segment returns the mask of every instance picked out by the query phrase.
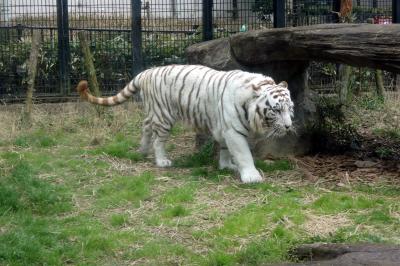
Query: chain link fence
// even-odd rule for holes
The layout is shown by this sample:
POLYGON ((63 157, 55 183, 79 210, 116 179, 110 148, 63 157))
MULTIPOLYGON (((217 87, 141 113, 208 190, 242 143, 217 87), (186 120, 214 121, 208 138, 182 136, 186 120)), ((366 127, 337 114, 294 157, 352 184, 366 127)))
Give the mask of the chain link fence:
MULTIPOLYGON (((105 94, 118 90, 140 70, 148 67, 176 63, 185 63, 184 51, 189 45, 210 39, 223 37, 243 31, 289 26, 300 26, 327 23, 338 23, 338 16, 334 12, 338 10, 340 0, 154 0, 0 0, 0 100, 12 100, 24 97, 27 72, 26 61, 29 57, 32 32, 37 29, 41 34, 41 47, 35 96, 39 98, 66 98, 74 95, 73 87, 79 80, 87 77, 82 61, 83 56, 79 44, 77 33, 83 31, 89 41, 99 81, 105 94)), ((376 23, 392 23, 393 5, 392 0, 358 0, 353 2, 354 22, 361 23, 371 19, 376 23)), ((317 90, 331 90, 335 87, 336 73, 336 65, 313 63, 310 69, 310 84, 317 90)), ((355 77, 356 82, 371 78, 364 72, 355 77)), ((389 86, 395 77, 389 73, 384 73, 389 86)))

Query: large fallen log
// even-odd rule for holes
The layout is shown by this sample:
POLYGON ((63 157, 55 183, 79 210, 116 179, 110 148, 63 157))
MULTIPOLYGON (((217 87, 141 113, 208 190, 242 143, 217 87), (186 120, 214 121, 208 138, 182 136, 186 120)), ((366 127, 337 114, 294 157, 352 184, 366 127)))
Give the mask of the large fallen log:
MULTIPOLYGON (((400 73, 400 24, 383 25, 363 24, 326 24, 303 27, 285 28, 254 31, 237 34, 230 37, 193 45, 186 50, 189 61, 201 62, 208 57, 219 59, 228 53, 239 64, 250 67, 264 65, 272 62, 289 61, 324 61, 336 63, 342 63, 354 66, 377 68, 394 72, 400 73)), ((218 59, 214 62, 221 64, 218 59)))

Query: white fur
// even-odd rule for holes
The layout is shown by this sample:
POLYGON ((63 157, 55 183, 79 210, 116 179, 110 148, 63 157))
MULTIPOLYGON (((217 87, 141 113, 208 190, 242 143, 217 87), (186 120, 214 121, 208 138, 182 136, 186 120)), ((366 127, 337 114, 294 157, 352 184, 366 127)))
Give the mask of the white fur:
MULTIPOLYGON (((141 152, 147 153, 153 140, 156 164, 161 167, 171 166, 171 162, 167 157, 164 146, 170 130, 176 120, 183 120, 200 130, 211 133, 213 137, 224 149, 220 151, 219 168, 238 169, 242 182, 246 183, 261 182, 263 178, 255 167, 247 139, 252 134, 260 134, 271 137, 283 135, 292 129, 293 104, 286 83, 275 84, 271 78, 263 75, 245 72, 236 70, 227 72, 213 70, 207 67, 195 65, 174 65, 150 69, 142 72, 126 87, 125 95, 130 95, 127 90, 133 92, 140 88, 141 94, 147 116, 144 122, 141 144, 141 152)), ((110 100, 98 100, 104 104, 118 104, 124 101, 119 95, 116 103, 110 100)))

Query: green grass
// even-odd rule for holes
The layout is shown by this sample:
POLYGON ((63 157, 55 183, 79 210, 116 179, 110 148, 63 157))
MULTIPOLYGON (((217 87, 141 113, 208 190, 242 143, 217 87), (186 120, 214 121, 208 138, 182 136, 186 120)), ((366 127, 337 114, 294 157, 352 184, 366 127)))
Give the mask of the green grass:
POLYGON ((177 205, 173 207, 170 207, 166 208, 163 212, 163 216, 167 218, 180 217, 186 216, 190 213, 186 208, 181 205, 177 205))
POLYGON ((70 123, 53 124, 61 118, 52 115, 44 116, 39 124, 28 130, 1 141, 0 152, 0 265, 179 265, 259 265, 292 261, 289 251, 298 244, 318 242, 353 242, 400 243, 400 238, 394 232, 400 231, 400 187, 384 183, 354 184, 351 188, 319 187, 313 184, 301 183, 302 177, 288 160, 278 160, 271 163, 256 160, 256 165, 270 181, 259 184, 240 184, 236 172, 217 169, 213 144, 209 143, 195 154, 187 154, 177 149, 183 133, 187 139, 187 130, 180 125, 174 129, 170 146, 174 151, 173 158, 177 166, 166 170, 155 167, 150 160, 146 160, 136 153, 139 140, 141 114, 133 112, 123 117, 124 111, 120 113, 110 113, 102 120, 88 114, 70 118, 70 123), (330 225, 336 228, 331 233, 315 232, 311 235, 304 227, 312 217, 329 217, 346 217, 346 223, 330 225), (96 145, 91 144, 95 137, 101 141, 96 145), (287 182, 288 174, 296 180, 287 182))
POLYGON ((96 192, 98 205, 104 208, 108 208, 120 206, 127 204, 131 204, 138 207, 139 202, 149 197, 150 193, 151 184, 154 179, 154 175, 150 173, 144 173, 139 176, 126 176, 114 177, 112 181, 101 186, 96 192))
POLYGON ((139 161, 143 159, 143 155, 139 153, 134 150, 138 147, 138 143, 128 139, 124 136, 120 134, 118 134, 115 138, 115 139, 111 141, 107 141, 107 143, 101 147, 95 149, 94 153, 97 154, 105 154, 119 158, 123 158, 132 160, 133 161, 139 161))
POLYGON ((215 163, 214 147, 214 143, 210 140, 209 142, 203 145, 199 151, 193 154, 184 156, 175 160, 174 165, 177 167, 189 168, 206 166, 211 165, 215 163))
POLYGON ((20 147, 24 148, 32 146, 39 147, 44 147, 42 148, 51 147, 57 145, 57 141, 52 135, 54 134, 48 133, 42 129, 41 129, 29 134, 25 134, 20 136, 15 139, 13 144, 18 147, 20 147))
POLYGON ((164 193, 162 197, 162 202, 168 204, 191 202, 194 200, 196 190, 196 186, 194 183, 190 183, 186 185, 178 188, 173 188, 170 190, 164 193))
POLYGON ((373 130, 373 133, 383 137, 388 138, 394 140, 400 140, 400 128, 377 128, 373 130))
POLYGON ((13 166, 9 174, 1 179, 0 180, 0 212, 26 210, 41 214, 46 214, 62 212, 71 209, 70 196, 66 188, 62 186, 56 186, 40 179, 36 176, 31 167, 26 161, 20 160, 13 166))
POLYGON ((256 160, 255 163, 256 168, 259 169, 260 169, 265 172, 283 171, 292 170, 293 168, 293 166, 290 161, 286 160, 278 160, 271 162, 273 163, 268 163, 264 161, 258 160, 256 160))
POLYGON ((127 223, 129 218, 128 217, 126 214, 113 214, 110 218, 110 224, 115 227, 119 227, 127 223))
POLYGON ((377 198, 370 198, 366 195, 355 195, 333 192, 334 193, 324 194, 312 204, 313 208, 321 213, 332 214, 343 212, 362 210, 365 210, 381 206, 386 203, 384 200, 377 198))

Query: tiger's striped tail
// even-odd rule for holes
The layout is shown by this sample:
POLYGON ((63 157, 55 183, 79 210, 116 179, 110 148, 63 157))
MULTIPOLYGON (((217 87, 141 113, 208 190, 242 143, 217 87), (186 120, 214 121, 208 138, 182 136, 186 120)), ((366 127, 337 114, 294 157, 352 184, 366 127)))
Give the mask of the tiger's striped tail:
POLYGON ((111 106, 120 104, 124 102, 129 99, 132 95, 138 91, 137 87, 134 86, 133 81, 133 80, 125 86, 125 88, 120 91, 117 95, 108 97, 97 97, 91 94, 88 87, 88 82, 84 80, 80 81, 76 89, 78 92, 81 98, 91 103, 98 105, 107 106, 111 106))

